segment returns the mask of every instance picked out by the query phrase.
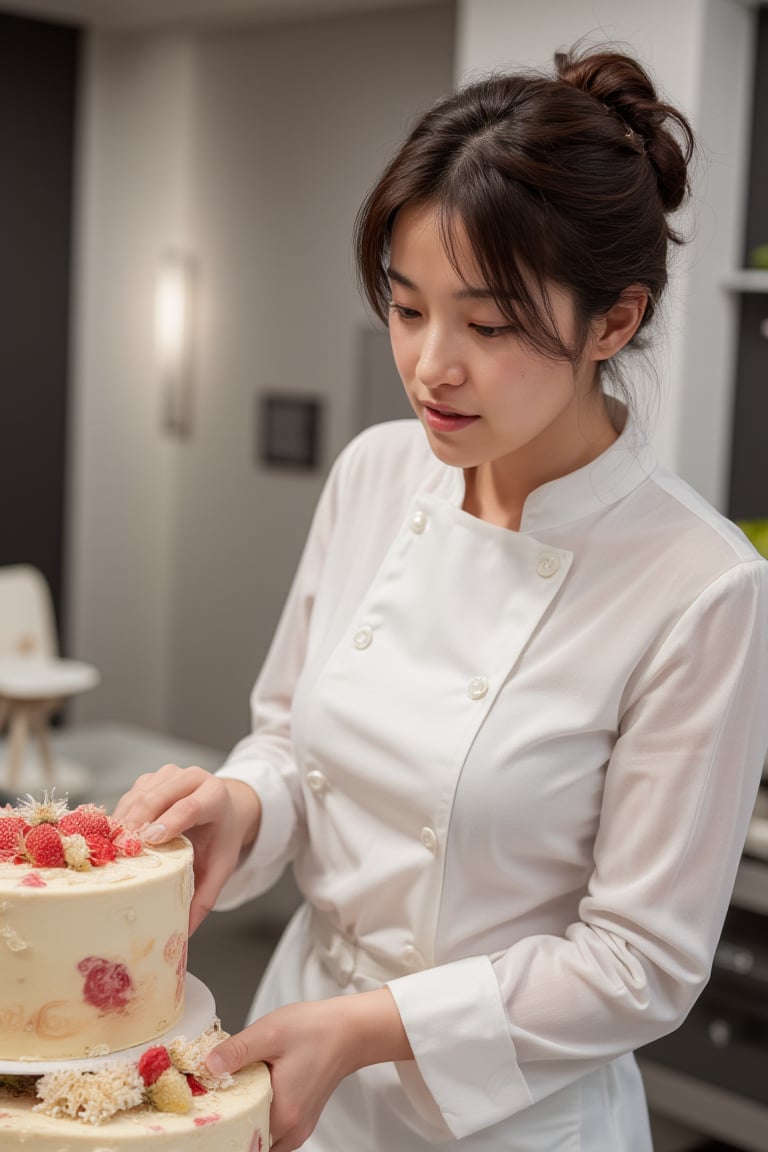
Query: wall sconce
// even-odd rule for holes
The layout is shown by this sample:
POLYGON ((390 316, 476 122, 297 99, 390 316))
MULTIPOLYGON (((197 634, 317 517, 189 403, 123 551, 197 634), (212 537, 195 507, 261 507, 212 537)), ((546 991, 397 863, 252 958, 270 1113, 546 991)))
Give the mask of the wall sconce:
POLYGON ((155 298, 155 336, 159 367, 162 408, 162 426, 169 434, 181 437, 188 436, 192 427, 193 383, 194 292, 196 273, 195 261, 188 253, 173 248, 162 257, 158 271, 155 298))

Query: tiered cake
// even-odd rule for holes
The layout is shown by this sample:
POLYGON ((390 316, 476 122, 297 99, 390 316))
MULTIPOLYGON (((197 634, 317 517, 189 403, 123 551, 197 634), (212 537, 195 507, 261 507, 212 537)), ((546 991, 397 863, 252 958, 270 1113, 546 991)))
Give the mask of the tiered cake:
POLYGON ((192 979, 186 972, 188 913, 193 890, 192 847, 183 836, 162 847, 149 847, 93 805, 74 809, 47 797, 0 810, 0 1147, 28 1152, 145 1149, 155 1152, 251 1152, 268 1145, 270 1088, 268 1070, 260 1063, 223 1081, 210 1077, 204 1062, 207 1052, 225 1037, 214 1018, 213 999, 208 1017, 202 1018, 199 992, 193 1014, 185 994, 192 979), (185 1015, 198 1030, 188 1039, 184 1033, 185 1015))

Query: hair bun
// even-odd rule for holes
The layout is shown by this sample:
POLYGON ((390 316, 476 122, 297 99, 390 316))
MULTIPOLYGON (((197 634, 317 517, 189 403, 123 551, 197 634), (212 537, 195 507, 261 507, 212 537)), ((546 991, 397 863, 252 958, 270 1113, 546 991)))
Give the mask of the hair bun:
POLYGON ((659 99, 652 80, 641 64, 631 57, 618 52, 593 50, 579 54, 573 51, 555 54, 555 67, 558 78, 595 98, 610 112, 614 112, 629 132, 637 135, 655 172, 660 196, 665 211, 671 212, 680 206, 688 190, 688 167, 694 151, 693 133, 685 117, 671 105, 659 99))

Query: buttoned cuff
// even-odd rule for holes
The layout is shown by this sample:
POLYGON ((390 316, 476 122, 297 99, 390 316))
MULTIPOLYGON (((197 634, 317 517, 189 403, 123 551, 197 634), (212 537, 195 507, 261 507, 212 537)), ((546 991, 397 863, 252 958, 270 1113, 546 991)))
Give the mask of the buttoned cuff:
POLYGON ((215 905, 216 910, 229 910, 265 892, 279 877, 288 862, 289 848, 295 826, 295 814, 291 794, 281 774, 267 763, 258 761, 222 767, 216 774, 220 777, 239 780, 251 786, 259 796, 262 806, 262 819, 258 835, 249 852, 245 855, 223 887, 215 905))
MULTIPOLYGON (((388 981, 413 1051, 418 1071, 452 1135, 458 1139, 497 1123, 533 1102, 519 1067, 506 1016, 504 1003, 492 964, 487 957, 473 957, 388 981)), ((407 1072, 407 1064, 398 1067, 403 1090, 420 1113, 424 1112, 423 1092, 407 1072)))

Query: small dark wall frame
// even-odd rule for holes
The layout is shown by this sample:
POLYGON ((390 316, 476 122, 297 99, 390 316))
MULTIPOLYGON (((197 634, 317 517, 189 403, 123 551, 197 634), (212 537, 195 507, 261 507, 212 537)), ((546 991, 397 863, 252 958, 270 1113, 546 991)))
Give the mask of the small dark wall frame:
POLYGON ((322 405, 318 398, 278 393, 266 393, 259 398, 259 453, 261 462, 268 465, 304 470, 314 470, 318 465, 322 405))

